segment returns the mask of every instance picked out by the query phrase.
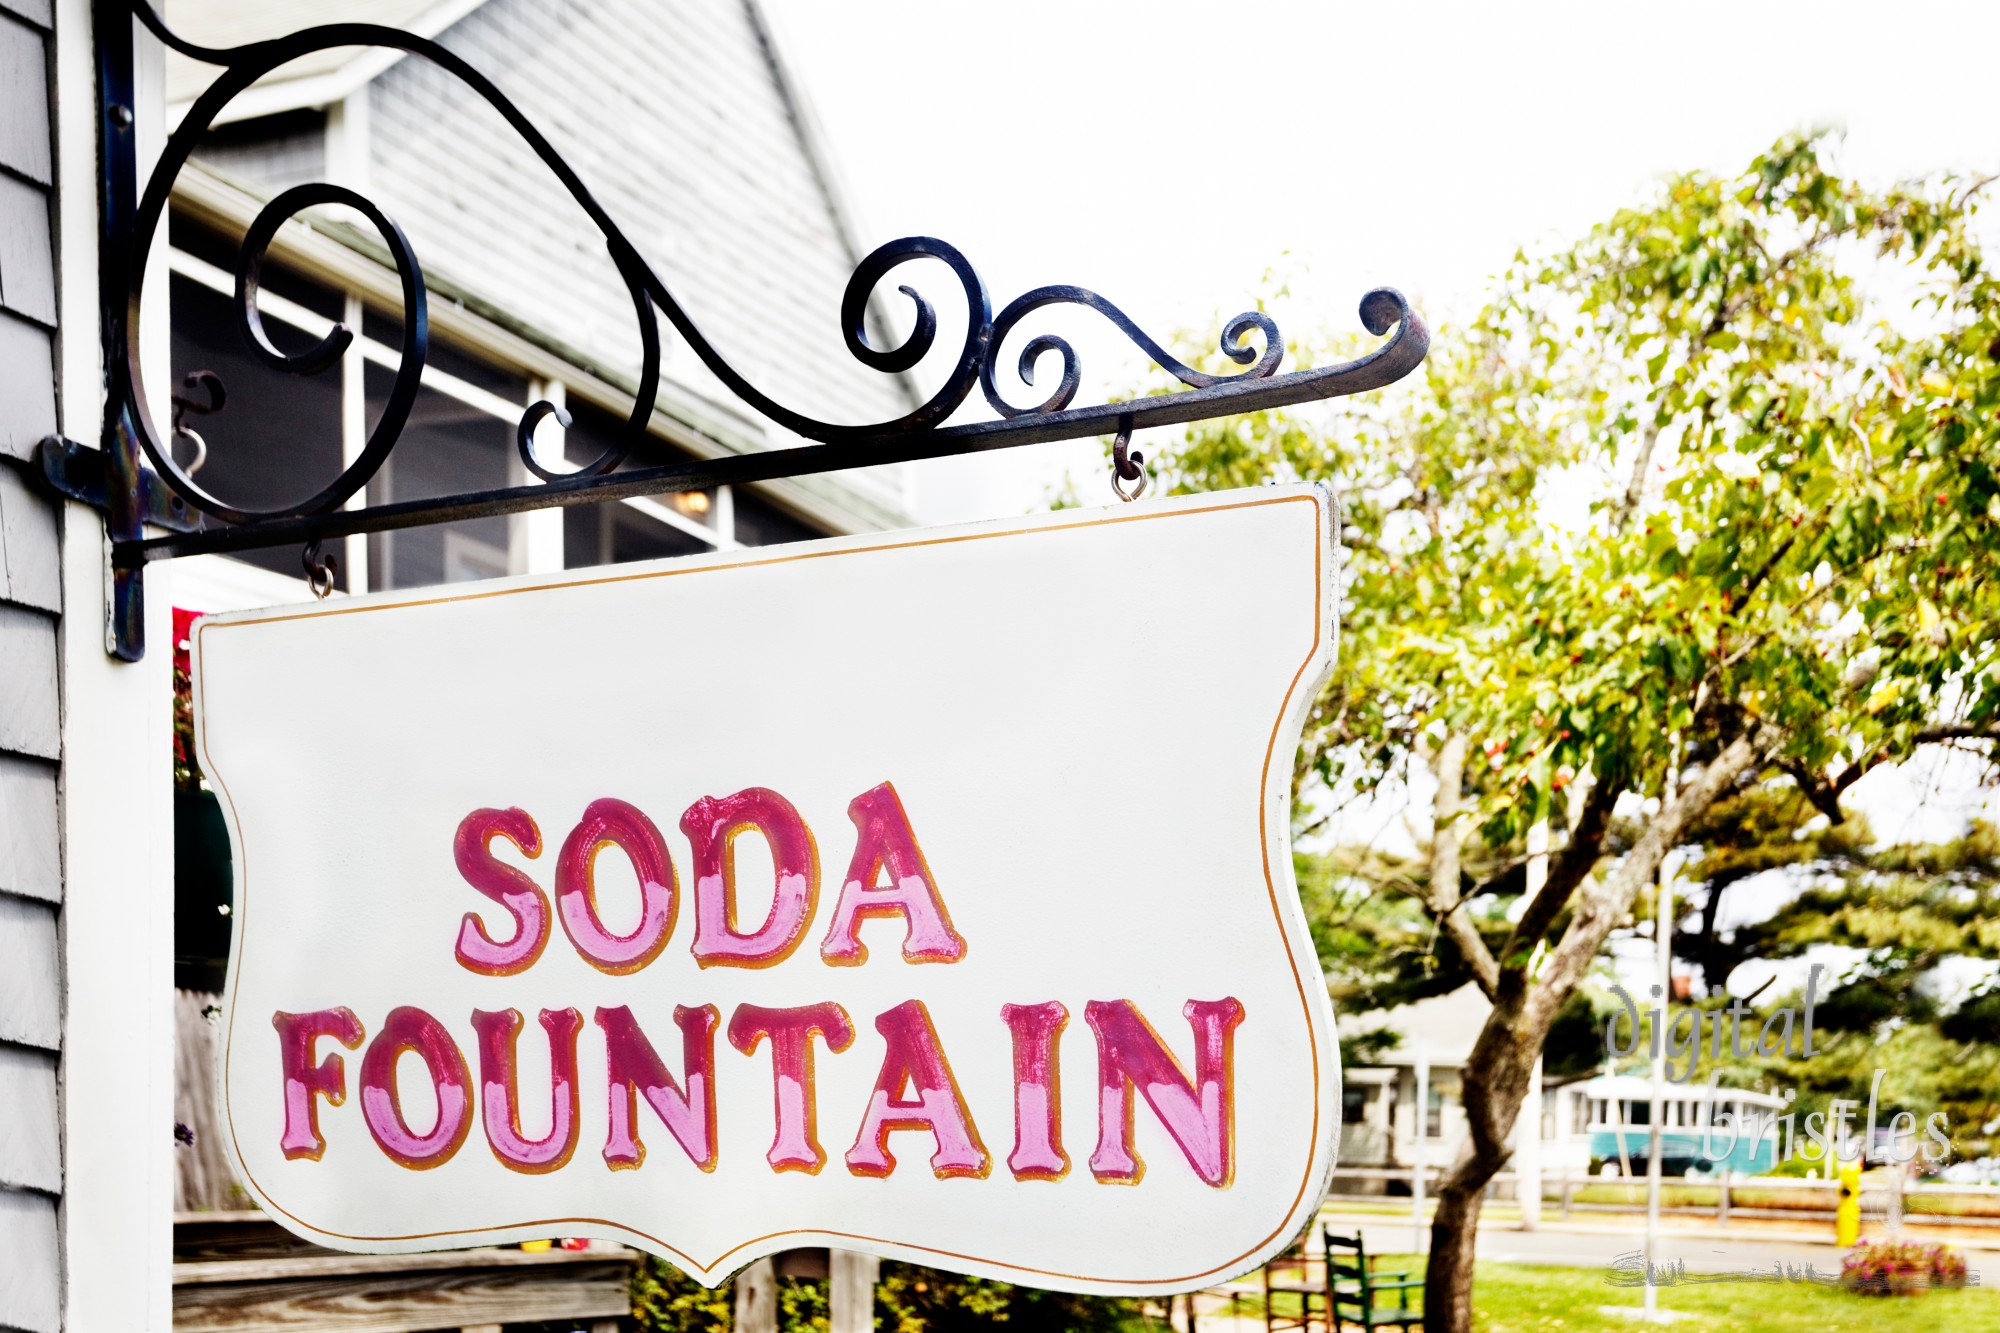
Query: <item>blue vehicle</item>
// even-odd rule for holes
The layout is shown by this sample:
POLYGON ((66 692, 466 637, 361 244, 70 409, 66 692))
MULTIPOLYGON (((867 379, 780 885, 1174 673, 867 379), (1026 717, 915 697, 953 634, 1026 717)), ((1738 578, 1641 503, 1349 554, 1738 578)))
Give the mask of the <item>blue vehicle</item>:
MULTIPOLYGON (((1785 1105, 1778 1096, 1752 1090, 1668 1082, 1661 1091, 1661 1174, 1670 1176, 1755 1175, 1766 1173, 1776 1164, 1777 1120, 1785 1105)), ((1648 1172, 1653 1088, 1651 1078, 1626 1075, 1604 1075, 1565 1090, 1577 1098, 1581 1129, 1576 1135, 1591 1161, 1601 1162, 1603 1175, 1644 1175, 1648 1172)))

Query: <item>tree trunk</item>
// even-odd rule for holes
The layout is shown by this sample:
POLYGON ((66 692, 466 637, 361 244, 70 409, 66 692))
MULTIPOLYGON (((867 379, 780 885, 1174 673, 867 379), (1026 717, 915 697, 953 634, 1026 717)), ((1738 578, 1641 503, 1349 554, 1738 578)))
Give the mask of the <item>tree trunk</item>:
POLYGON ((1468 1333, 1471 1328, 1475 1244, 1484 1188, 1498 1165, 1484 1165, 1474 1155, 1462 1160, 1440 1188, 1433 1224, 1424 1292, 1424 1328, 1427 1333, 1468 1333))
POLYGON ((1656 817, 1611 875, 1585 893, 1539 981, 1530 981, 1523 971, 1509 971, 1489 993, 1496 999, 1464 1067, 1463 1082, 1468 1138, 1462 1157, 1441 1188, 1432 1229, 1430 1261, 1425 1284, 1426 1333, 1470 1333, 1474 1245, 1483 1189, 1509 1157, 1514 1126, 1554 1015, 1575 988, 1609 933, 1690 822, 1759 762, 1759 736, 1736 739, 1656 817))
POLYGON ((1441 1187, 1433 1222, 1425 1291, 1425 1326, 1428 1333, 1469 1333, 1471 1327, 1474 1245, 1484 1189, 1510 1156, 1512 1133, 1538 1056, 1546 1037, 1546 1020, 1539 1023, 1521 1014, 1514 1004, 1494 1008, 1464 1066, 1463 1084, 1468 1138, 1458 1162, 1441 1187))

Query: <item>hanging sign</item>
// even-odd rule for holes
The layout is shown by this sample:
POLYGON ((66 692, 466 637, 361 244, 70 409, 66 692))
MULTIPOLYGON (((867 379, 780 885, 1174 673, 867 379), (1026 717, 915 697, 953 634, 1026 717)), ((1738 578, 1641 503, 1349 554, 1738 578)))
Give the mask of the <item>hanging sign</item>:
POLYGON ((709 1284, 782 1248, 829 1245, 1056 1289, 1136 1293, 1199 1289, 1260 1265, 1307 1224, 1332 1170, 1341 1103, 1333 1020, 1290 870, 1288 791, 1301 722, 1332 657, 1331 509, 1313 487, 1274 487, 972 526, 827 541, 210 617, 194 633, 200 759, 232 825, 238 909, 219 1053, 220 1128, 242 1183, 274 1219, 339 1250, 406 1252, 568 1235, 613 1238, 658 1253, 709 1284))

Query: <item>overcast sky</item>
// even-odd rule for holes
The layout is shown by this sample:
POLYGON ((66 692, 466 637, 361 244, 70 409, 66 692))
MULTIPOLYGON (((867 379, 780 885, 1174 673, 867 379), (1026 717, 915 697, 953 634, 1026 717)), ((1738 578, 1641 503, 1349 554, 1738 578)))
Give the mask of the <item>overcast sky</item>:
MULTIPOLYGON (((1469 308, 1517 246, 1586 229, 1672 170, 1738 170, 1782 132, 1818 123, 1846 126, 1845 166, 1872 177, 2000 168, 2000 3, 1709 2, 1188 4, 1173 0, 1020 0, 978 5, 922 0, 764 0, 831 143, 866 248, 905 233, 938 235, 961 248, 985 276, 996 308, 1030 286, 1066 281, 1096 288, 1158 336, 1250 306, 1266 269, 1285 267, 1328 327, 1356 331, 1358 297, 1377 283, 1402 287, 1433 317, 1469 308)), ((1068 466, 1094 474, 1101 464, 1093 441, 923 465, 916 502, 931 521, 1014 514, 1038 507, 1068 466)), ((1062 312, 1085 362, 1082 404, 1132 382, 1141 364, 1087 312, 1062 312)), ((924 274, 927 294, 950 286, 924 274)))
MULTIPOLYGON (((1487 279, 1521 247, 1576 234, 1642 195, 1663 174, 1692 169, 1733 173, 1784 132, 1825 124, 1845 129, 1840 165, 1877 181, 1947 170, 2000 171, 2000 0, 1883 4, 1845 2, 1503 3, 1194 5, 1173 0, 1019 0, 975 6, 927 0, 763 0, 831 144, 865 249, 902 234, 931 233, 959 246, 984 275, 996 308, 1030 286, 1066 281, 1098 289, 1158 336, 1251 306, 1267 269, 1283 270, 1327 327, 1358 330, 1357 300, 1372 285, 1400 286, 1435 320, 1475 307, 1487 279)), ((1010 515, 1040 508, 1069 468, 1085 479, 1080 494, 1109 501, 1098 444, 1087 440, 921 465, 915 504, 927 522, 1010 515)), ((1960 760, 1874 774, 1852 794, 1886 841, 1948 839, 1975 813, 2000 815, 1973 762, 1960 760)), ((1065 312, 1085 366, 1084 403, 1133 382, 1143 365, 1085 312, 1065 312)), ((1379 829, 1344 831, 1407 844, 1410 828, 1378 808, 1379 829)), ((1746 909, 1765 914, 1797 888, 1774 886, 1746 909)), ((927 294, 951 289, 929 273, 927 294)))

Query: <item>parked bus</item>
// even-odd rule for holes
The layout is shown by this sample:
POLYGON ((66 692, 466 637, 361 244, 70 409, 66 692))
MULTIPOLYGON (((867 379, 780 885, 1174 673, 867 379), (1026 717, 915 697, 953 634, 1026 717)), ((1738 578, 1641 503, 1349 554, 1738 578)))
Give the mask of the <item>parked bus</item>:
MULTIPOLYGON (((1769 1171, 1776 1163, 1777 1119, 1784 1104, 1778 1096, 1745 1089, 1667 1083, 1661 1093, 1661 1154, 1663 1175, 1757 1175, 1769 1171)), ((1589 1158, 1606 1175, 1643 1175, 1648 1171, 1653 1084, 1646 1076, 1604 1075, 1565 1089, 1578 1101, 1572 1123, 1582 1127, 1572 1137, 1572 1153, 1589 1158)))

